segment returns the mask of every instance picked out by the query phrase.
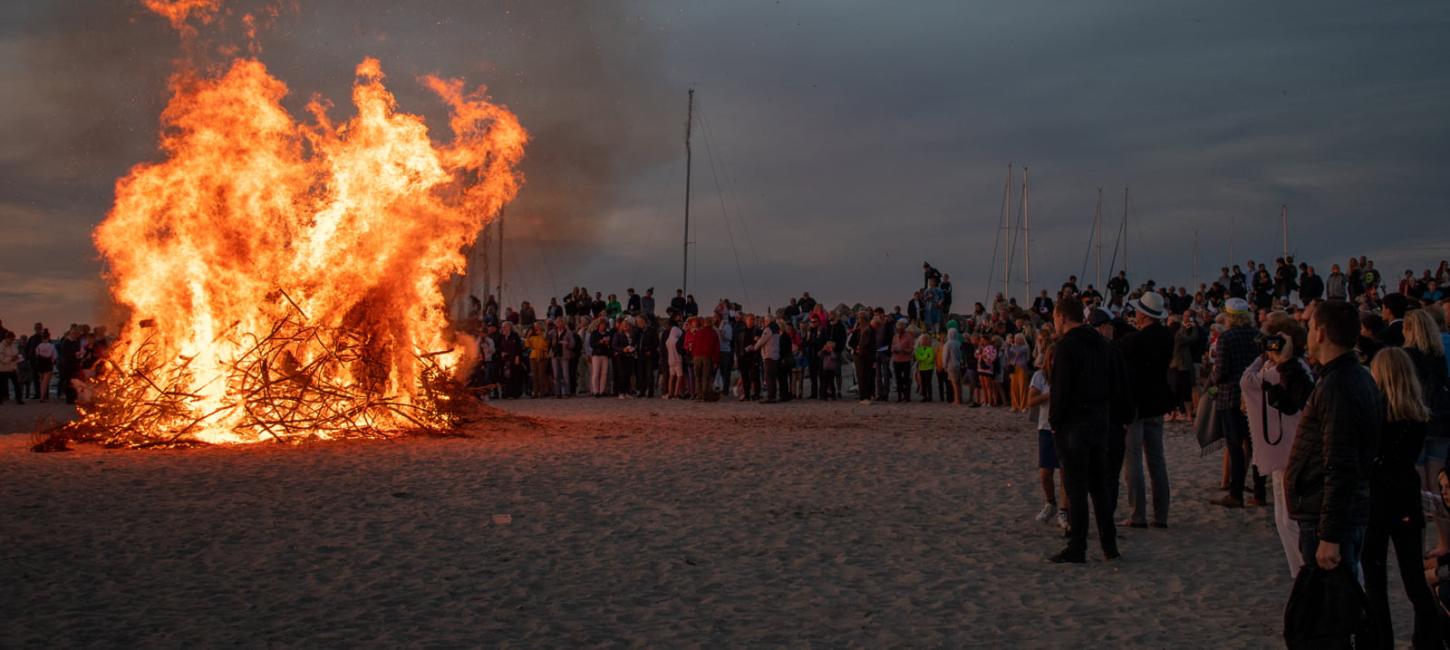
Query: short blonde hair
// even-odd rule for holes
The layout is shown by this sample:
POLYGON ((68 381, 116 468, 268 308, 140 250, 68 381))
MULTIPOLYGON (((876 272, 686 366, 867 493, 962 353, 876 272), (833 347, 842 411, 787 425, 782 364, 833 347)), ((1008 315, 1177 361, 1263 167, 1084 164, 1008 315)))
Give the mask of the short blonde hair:
POLYGON ((1406 313, 1403 320, 1404 347, 1418 350, 1433 357, 1443 357, 1445 353, 1443 342, 1440 336, 1440 329, 1436 324, 1431 315, 1421 308, 1406 313))
POLYGON ((1392 422, 1410 421, 1415 422, 1429 422, 1429 411, 1424 402, 1423 393, 1416 370, 1408 354, 1401 348, 1387 347, 1376 353, 1371 363, 1370 370, 1375 381, 1384 395, 1388 419, 1392 422))

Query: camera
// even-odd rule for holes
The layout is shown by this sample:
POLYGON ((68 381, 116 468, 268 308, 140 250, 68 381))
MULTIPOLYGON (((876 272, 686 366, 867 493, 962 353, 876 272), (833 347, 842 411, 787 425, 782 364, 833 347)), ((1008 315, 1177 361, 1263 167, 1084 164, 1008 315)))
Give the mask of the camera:
POLYGON ((1257 337, 1256 341, 1261 352, 1281 352, 1287 344, 1288 340, 1283 334, 1262 334, 1257 337))

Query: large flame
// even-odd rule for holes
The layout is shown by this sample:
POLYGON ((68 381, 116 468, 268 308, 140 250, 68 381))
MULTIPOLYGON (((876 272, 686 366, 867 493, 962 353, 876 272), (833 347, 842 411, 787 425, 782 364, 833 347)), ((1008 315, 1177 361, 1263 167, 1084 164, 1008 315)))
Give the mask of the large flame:
POLYGON ((521 179, 515 170, 528 137, 514 115, 457 81, 426 77, 423 82, 450 107, 453 141, 436 146, 422 117, 398 112, 377 59, 359 63, 353 96, 357 116, 339 123, 329 119, 324 102, 309 103, 310 123, 297 122, 280 104, 288 88, 255 59, 237 59, 216 79, 177 76, 163 120, 162 162, 138 165, 117 183, 115 205, 93 237, 108 266, 112 292, 134 315, 110 357, 117 369, 102 378, 93 404, 82 408, 81 427, 102 428, 107 440, 241 442, 300 436, 337 437, 351 432, 382 433, 436 426, 441 401, 450 399, 429 384, 454 372, 463 357, 449 331, 440 282, 466 265, 461 251, 516 193, 521 179))

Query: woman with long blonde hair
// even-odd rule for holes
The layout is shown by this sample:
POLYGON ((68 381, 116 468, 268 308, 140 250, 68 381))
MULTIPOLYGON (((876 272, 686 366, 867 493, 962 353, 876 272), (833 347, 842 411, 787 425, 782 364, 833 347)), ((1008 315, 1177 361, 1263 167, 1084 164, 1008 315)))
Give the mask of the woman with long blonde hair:
POLYGON ((1379 458, 1373 469, 1371 480, 1371 519, 1366 533, 1361 558, 1374 635, 1383 647, 1393 647, 1394 637, 1387 592, 1387 555, 1389 543, 1393 542, 1402 583, 1415 612, 1414 647, 1434 647, 1437 643, 1437 605, 1424 576, 1422 560, 1424 519, 1421 509, 1421 480, 1415 466, 1425 440, 1430 416, 1414 366, 1408 354, 1400 348, 1386 348, 1376 354, 1371 364, 1371 373, 1384 398, 1384 419, 1381 429, 1379 458))
MULTIPOLYGON (((1445 351, 1439 326, 1429 312, 1421 309, 1407 312, 1403 320, 1404 349, 1413 365, 1420 383, 1426 404, 1430 411, 1430 422, 1424 454, 1424 489, 1431 494, 1437 493, 1432 478, 1445 466, 1450 455, 1450 405, 1450 378, 1447 374, 1445 351)), ((1437 531, 1437 546, 1430 554, 1438 556, 1450 553, 1450 520, 1437 514, 1433 518, 1437 531)))

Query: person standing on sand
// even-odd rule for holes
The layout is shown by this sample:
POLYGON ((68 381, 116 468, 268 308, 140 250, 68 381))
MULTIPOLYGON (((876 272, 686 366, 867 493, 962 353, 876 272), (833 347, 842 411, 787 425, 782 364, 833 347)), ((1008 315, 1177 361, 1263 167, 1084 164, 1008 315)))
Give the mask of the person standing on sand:
POLYGON ((1274 519, 1292 578, 1305 563, 1299 548, 1299 530, 1297 522, 1289 517, 1286 489, 1286 467, 1304 405, 1312 391, 1314 382, 1310 367, 1303 357, 1307 344, 1307 332, 1303 326, 1283 313, 1278 313, 1265 323, 1266 342, 1272 341, 1283 346, 1276 352, 1264 352, 1242 375, 1240 383, 1250 431, 1255 441, 1253 465, 1271 478, 1273 490, 1274 519))
POLYGON ((1060 332, 1050 379, 1049 421, 1066 482, 1071 524, 1068 547, 1049 559, 1054 563, 1085 563, 1089 494, 1099 533, 1099 540, 1106 559, 1113 560, 1120 558, 1114 517, 1115 503, 1109 503, 1116 483, 1118 469, 1109 463, 1109 435, 1116 428, 1125 426, 1132 420, 1132 405, 1125 368, 1110 342, 1084 323, 1083 305, 1076 297, 1066 296, 1057 302, 1054 312, 1055 331, 1060 332))
POLYGON ((917 339, 913 353, 915 362, 917 382, 923 402, 932 402, 932 385, 935 366, 935 353, 930 335, 921 334, 917 339))
POLYGON ((1029 390, 1028 407, 1037 409, 1038 451, 1039 476, 1045 500, 1043 508, 1036 518, 1039 523, 1046 523, 1055 516, 1059 527, 1066 531, 1069 527, 1069 518, 1067 510, 1066 480, 1063 476, 1049 420, 1050 384, 1048 380, 1052 372, 1054 346, 1049 346, 1044 351, 1041 364, 1032 377, 1029 390), (1054 483, 1054 474, 1061 478, 1062 496, 1058 499, 1058 491, 1054 483))
MULTIPOLYGON (((1224 303, 1228 327, 1218 338, 1213 350, 1211 379, 1215 420, 1220 428, 1230 458, 1230 486, 1228 495, 1210 502, 1216 505, 1231 508, 1242 508, 1245 504, 1243 497, 1248 469, 1246 446, 1251 444, 1246 416, 1241 408, 1241 393, 1239 382, 1243 374, 1259 355, 1256 340, 1258 333, 1252 326, 1252 315, 1249 304, 1241 298, 1233 298, 1224 303)), ((1253 505, 1262 505, 1265 500, 1265 484, 1262 476, 1254 470, 1253 505)))
POLYGON ((908 321, 904 320, 896 320, 895 325, 896 333, 892 340, 890 350, 898 403, 910 401, 911 369, 915 344, 915 338, 907 331, 908 321))
POLYGON ((605 397, 608 393, 610 359, 613 353, 612 346, 613 334, 609 331, 607 322, 602 318, 596 321, 595 331, 591 333, 589 338, 590 350, 590 389, 594 397, 605 397))
POLYGON ((1414 648, 1444 647, 1439 643, 1443 625, 1438 605, 1424 576, 1423 553, 1424 518, 1421 506, 1421 480, 1415 466, 1422 450, 1430 418, 1413 363, 1403 349, 1387 348, 1374 358, 1369 371, 1384 397, 1384 419, 1371 484, 1371 517, 1365 536, 1362 558, 1365 586, 1374 634, 1382 648, 1394 647, 1394 634, 1387 588, 1387 557, 1389 546, 1393 542, 1401 582, 1414 610, 1414 648))
POLYGON ((779 389, 780 345, 780 327, 774 323, 768 322, 760 330, 760 336, 755 341, 755 345, 750 346, 751 351, 759 353, 762 376, 765 381, 765 404, 773 404, 777 402, 776 396, 779 389))
POLYGON ((1174 407, 1174 397, 1166 381, 1173 355, 1174 335, 1161 322, 1170 315, 1162 297, 1155 292, 1146 292, 1132 302, 1133 316, 1137 330, 1125 335, 1119 344, 1128 368, 1136 415, 1127 432, 1123 473, 1128 495, 1130 517, 1121 524, 1134 528, 1148 528, 1144 466, 1146 460, 1148 477, 1152 482, 1153 523, 1154 528, 1167 528, 1170 493, 1163 438, 1163 416, 1174 407))
POLYGON ((1311 321, 1308 342, 1310 357, 1319 362, 1322 374, 1305 407, 1291 453, 1286 476, 1290 516, 1300 524, 1300 550, 1307 563, 1312 557, 1318 566, 1328 571, 1346 563, 1358 576, 1360 553, 1370 516, 1370 478, 1379 443, 1383 402, 1374 380, 1353 354, 1360 326, 1356 307, 1348 302, 1330 301, 1318 306, 1311 321))
POLYGON ((696 324, 691 336, 686 340, 687 348, 691 355, 693 366, 694 386, 694 401, 713 401, 713 391, 714 369, 721 353, 718 333, 707 319, 693 318, 696 324))

